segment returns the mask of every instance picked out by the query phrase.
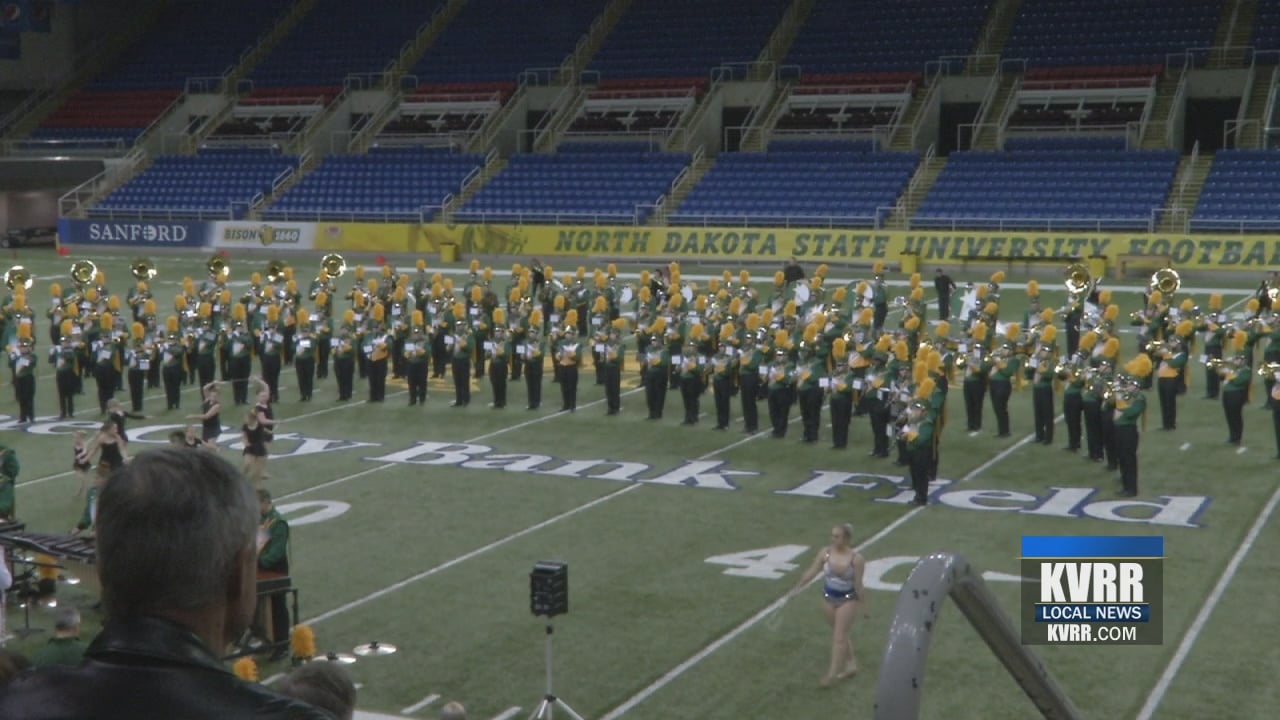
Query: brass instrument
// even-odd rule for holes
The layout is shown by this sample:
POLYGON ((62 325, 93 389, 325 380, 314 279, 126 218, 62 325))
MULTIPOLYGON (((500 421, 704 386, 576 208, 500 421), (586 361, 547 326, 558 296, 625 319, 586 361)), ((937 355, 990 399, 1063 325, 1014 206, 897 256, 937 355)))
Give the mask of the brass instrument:
POLYGON ((1207 369, 1216 372, 1220 372, 1225 367, 1232 363, 1229 359, 1221 358, 1209 358, 1205 363, 1207 369))
POLYGON ((1151 340, 1144 346, 1143 351, 1149 354, 1158 354, 1164 351, 1168 344, 1162 340, 1151 340))
POLYGON ((4 279, 5 285, 11 290, 15 290, 19 285, 25 290, 30 288, 33 283, 33 277, 30 271, 20 265, 15 265, 4 273, 4 279))
POLYGON ((1280 305, 1280 280, 1272 280, 1267 283, 1265 292, 1271 301, 1271 306, 1274 308, 1280 305))
POLYGON ((206 269, 208 274, 220 282, 226 281, 229 277, 230 270, 224 258, 220 255, 213 255, 206 261, 206 269))
POLYGON ((154 278, 157 274, 157 270, 154 263, 150 260, 145 258, 137 258, 130 265, 130 269, 131 273, 136 280, 140 282, 145 282, 154 278))
POLYGON ((347 268, 344 257, 339 254, 335 253, 325 254, 321 261, 320 271, 325 280, 332 280, 340 277, 346 272, 347 268))
POLYGON ((1149 290, 1159 290, 1166 300, 1178 291, 1181 285, 1180 277, 1176 270, 1169 268, 1163 268, 1155 272, 1151 277, 1149 283, 1149 290))
POLYGON ((1280 362, 1267 362, 1262 364, 1261 364, 1257 371, 1258 376, 1265 378, 1270 377, 1277 373, 1280 373, 1280 362))
POLYGON ((1064 284, 1069 294, 1076 296, 1086 296, 1090 294, 1096 284, 1096 278, 1092 278, 1087 265, 1083 263, 1077 262, 1069 265, 1064 271, 1064 284))
POLYGON ((285 280, 285 271, 287 266, 283 261, 276 259, 272 259, 268 263, 263 274, 272 285, 279 284, 285 280))
POLYGON ((77 287, 82 287, 91 283, 97 272, 96 264, 89 260, 80 260, 73 263, 69 273, 71 278, 77 287))

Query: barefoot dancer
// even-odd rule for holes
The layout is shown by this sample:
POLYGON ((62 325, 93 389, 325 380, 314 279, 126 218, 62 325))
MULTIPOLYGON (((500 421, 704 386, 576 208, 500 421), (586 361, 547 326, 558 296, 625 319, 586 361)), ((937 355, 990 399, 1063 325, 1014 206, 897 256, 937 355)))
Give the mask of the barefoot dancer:
POLYGON ((853 529, 851 525, 843 524, 832 529, 830 545, 820 550, 791 593, 797 593, 821 572, 824 578, 824 608, 828 624, 833 628, 830 668, 820 683, 825 687, 837 680, 852 677, 858 669, 850 634, 854 620, 860 609, 865 610, 868 600, 863 586, 864 558, 851 545, 853 529))

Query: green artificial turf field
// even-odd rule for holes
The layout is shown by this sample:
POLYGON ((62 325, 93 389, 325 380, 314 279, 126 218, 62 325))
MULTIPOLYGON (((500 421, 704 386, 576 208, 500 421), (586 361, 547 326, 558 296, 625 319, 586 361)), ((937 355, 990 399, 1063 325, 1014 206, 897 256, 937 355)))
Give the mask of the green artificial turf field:
MULTIPOLYGON (((1158 405, 1151 391, 1148 430, 1140 441, 1140 497, 1117 504, 1115 474, 1064 450, 1066 430, 1060 421, 1054 446, 1032 444, 1030 388, 1014 394, 1012 439, 997 439, 988 402, 983 434, 963 433, 961 398, 954 391, 941 447, 940 476, 929 507, 914 509, 902 491, 904 468, 869 456, 870 428, 856 417, 849 449, 831 450, 826 408, 820 444, 801 445, 797 414, 787 439, 742 434, 737 399, 729 432, 715 432, 710 392, 702 398, 703 422, 681 428, 679 395, 670 394, 664 421, 648 422, 633 366, 624 374, 622 415, 606 418, 601 390, 584 367, 577 413, 559 413, 558 389, 545 374, 543 409, 525 411, 523 383, 512 383, 508 408, 491 410, 487 378, 469 408, 451 409, 452 384, 433 379, 426 407, 408 407, 402 381, 394 381, 382 405, 368 405, 359 379, 355 402, 338 404, 332 378, 319 382, 313 402, 300 403, 291 367, 283 371, 278 431, 266 483, 293 524, 292 561, 303 621, 313 627, 320 650, 344 652, 371 640, 396 644, 400 651, 351 665, 366 712, 429 717, 447 700, 460 700, 475 718, 529 716, 544 693, 544 623, 529 612, 529 571, 537 560, 565 560, 570 568, 570 613, 555 620, 555 692, 587 718, 871 718, 879 667, 899 585, 921 554, 956 551, 993 576, 988 585, 1011 617, 1018 616, 1020 537, 1025 534, 1157 534, 1166 537, 1164 645, 1140 647, 1036 647, 1036 651, 1087 718, 1271 718, 1280 696, 1272 677, 1280 622, 1267 610, 1275 577, 1280 529, 1264 522, 1276 505, 1280 465, 1258 383, 1246 415, 1245 450, 1226 445, 1221 403, 1203 400, 1203 368, 1196 362, 1175 433, 1158 433, 1158 405), (860 675, 820 690, 831 643, 818 587, 781 601, 835 524, 851 522, 868 563, 869 613, 854 628, 860 675)), ((84 395, 74 422, 58 421, 52 375, 43 363, 37 393, 38 423, 18 428, 11 394, 0 397, 0 441, 20 455, 18 513, 32 531, 65 534, 81 515, 69 433, 99 424, 93 400, 84 395)), ((1034 718, 1036 711, 957 609, 948 607, 932 635, 922 718, 1034 718)), ((132 451, 161 442, 199 405, 196 388, 187 386, 181 412, 164 412, 161 390, 149 390, 144 420, 129 421, 132 451)), ((42 315, 50 280, 66 284, 71 259, 44 250, 14 256, 40 278, 28 298, 42 315)), ((158 256, 155 291, 163 311, 183 275, 202 278, 205 255, 158 256)), ((114 292, 126 291, 128 254, 94 254, 114 292)), ((1211 278, 1186 284, 1225 289, 1225 305, 1241 309, 1253 282, 1211 278)), ((1021 318, 1026 302, 1022 279, 1006 281, 1001 317, 1021 318)), ((84 606, 87 633, 98 620, 84 589, 63 584, 59 601, 84 606)), ((262 268, 265 259, 232 259, 233 283, 262 268)), ((303 282, 319 262, 315 253, 288 257, 303 282)), ((1061 284, 1041 277, 1044 307, 1062 305, 1061 284)), ((1124 313, 1137 308, 1135 280, 1115 295, 1124 313)), ((238 433, 226 433, 222 453, 239 462, 238 433)), ((31 623, 50 628, 53 610, 34 606, 31 623)), ((866 271, 831 269, 832 280, 866 277, 866 271)), ((288 669, 284 662, 263 664, 263 678, 288 669)), ((1121 362, 1136 352, 1134 336, 1126 335, 1121 362)), ((987 273, 955 274, 957 281, 985 281, 987 273)), ((510 258, 493 264, 504 285, 510 258)), ((37 635, 13 644, 22 650, 44 641, 37 635)), ((9 624, 22 625, 22 610, 9 607, 9 624)), ((686 277, 720 269, 686 267, 686 277)), ((1189 293, 1204 306, 1208 291, 1189 293)), ((240 420, 223 410, 224 426, 240 420)), ((42 322, 36 340, 48 345, 42 322)))

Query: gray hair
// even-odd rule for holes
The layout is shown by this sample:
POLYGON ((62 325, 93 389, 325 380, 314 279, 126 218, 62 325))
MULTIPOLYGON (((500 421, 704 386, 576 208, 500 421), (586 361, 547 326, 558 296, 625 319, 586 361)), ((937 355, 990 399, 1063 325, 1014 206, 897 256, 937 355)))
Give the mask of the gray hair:
POLYGON ((458 702, 448 702, 442 709, 440 715, 440 720, 466 720, 466 712, 464 706, 458 702))
POLYGON ((353 718, 357 697, 357 691, 350 673, 341 663, 312 661, 299 667, 288 674, 273 688, 276 692, 291 697, 328 712, 340 720, 349 720, 353 718))
POLYGON ((82 622, 78 610, 71 608, 61 608, 55 616, 55 631, 64 631, 77 630, 82 622))
POLYGON ((252 488, 237 469, 214 453, 190 453, 184 448, 167 447, 143 452, 110 476, 99 496, 97 524, 97 560, 102 580, 102 601, 109 619, 141 615, 155 609, 200 609, 218 605, 225 597, 227 579, 232 575, 239 554, 253 548, 259 508, 252 488))

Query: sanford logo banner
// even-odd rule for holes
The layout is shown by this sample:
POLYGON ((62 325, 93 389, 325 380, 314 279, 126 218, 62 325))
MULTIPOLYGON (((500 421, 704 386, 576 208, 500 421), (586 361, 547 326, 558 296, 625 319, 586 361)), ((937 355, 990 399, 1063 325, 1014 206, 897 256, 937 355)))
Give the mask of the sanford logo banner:
POLYGON ((62 219, 58 221, 59 244, 68 245, 121 246, 132 247, 200 247, 205 245, 207 240, 207 224, 199 222, 164 221, 104 220, 62 219))
POLYGON ((212 238, 214 247, 231 248, 264 247, 294 249, 312 249, 314 245, 315 225, 311 223, 237 222, 215 222, 213 226, 212 238))

